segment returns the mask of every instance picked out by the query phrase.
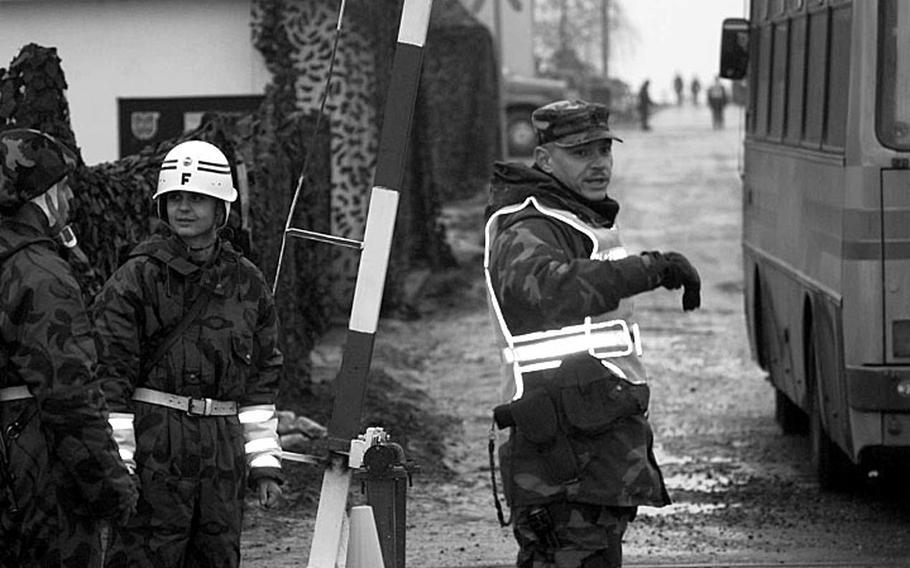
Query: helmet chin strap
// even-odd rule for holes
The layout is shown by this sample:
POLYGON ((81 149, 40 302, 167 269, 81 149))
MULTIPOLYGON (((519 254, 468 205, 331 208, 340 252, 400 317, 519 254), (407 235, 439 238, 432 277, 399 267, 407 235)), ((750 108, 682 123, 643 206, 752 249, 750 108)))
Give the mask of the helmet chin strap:
POLYGON ((29 200, 38 206, 44 213, 50 227, 54 233, 59 232, 65 226, 66 220, 62 215, 59 209, 59 201, 58 184, 56 184, 43 193, 29 200))

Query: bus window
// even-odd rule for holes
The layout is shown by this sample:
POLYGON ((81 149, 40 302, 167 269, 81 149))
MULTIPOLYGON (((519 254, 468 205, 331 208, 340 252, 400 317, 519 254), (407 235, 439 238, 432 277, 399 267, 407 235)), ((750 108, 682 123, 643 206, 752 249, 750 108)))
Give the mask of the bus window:
POLYGON ((769 137, 778 140, 782 139, 786 114, 787 88, 786 80, 787 76, 787 54, 788 22, 784 21, 774 25, 774 34, 772 76, 771 88, 769 137))
POLYGON ((910 89, 910 4, 896 0, 883 0, 879 6, 879 23, 878 90, 877 129, 878 137, 885 146, 900 150, 910 150, 910 97, 906 97, 910 89))
POLYGON ((829 64, 829 78, 827 92, 827 104, 825 142, 827 147, 840 149, 844 147, 846 128, 846 120, 848 99, 851 39, 852 6, 848 4, 835 9, 831 13, 831 42, 829 64))
POLYGON ((759 26, 763 20, 767 17, 768 4, 769 0, 754 0, 751 4, 750 18, 753 23, 759 26))
POLYGON ((805 123, 804 140, 808 146, 819 147, 822 139, 823 123, 825 112, 825 77, 827 69, 827 11, 823 10, 810 14, 809 19, 809 40, 807 86, 805 108, 805 123))
POLYGON ((756 91, 755 104, 755 113, 754 136, 764 138, 768 132, 769 101, 772 60, 772 26, 766 25, 760 29, 759 37, 758 78, 756 91))
POLYGON ((805 86, 807 19, 804 15, 792 20, 790 26, 789 49, 788 84, 789 82, 785 139, 787 143, 798 144, 802 136, 805 86))

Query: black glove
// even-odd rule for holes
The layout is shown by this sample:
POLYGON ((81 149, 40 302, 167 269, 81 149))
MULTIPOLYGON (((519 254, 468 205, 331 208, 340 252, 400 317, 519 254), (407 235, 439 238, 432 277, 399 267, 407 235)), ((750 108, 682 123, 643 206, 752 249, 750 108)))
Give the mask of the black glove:
POLYGON ((682 301, 684 311, 694 310, 700 306, 700 277, 696 269, 682 254, 674 252, 661 253, 656 251, 641 253, 650 272, 658 277, 654 286, 661 286, 673 290, 683 287, 684 291, 682 301))

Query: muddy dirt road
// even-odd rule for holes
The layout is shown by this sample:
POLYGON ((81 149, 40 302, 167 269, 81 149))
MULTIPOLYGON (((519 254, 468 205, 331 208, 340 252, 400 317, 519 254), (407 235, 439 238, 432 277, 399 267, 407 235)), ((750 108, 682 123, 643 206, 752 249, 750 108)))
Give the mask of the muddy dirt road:
MULTIPOLYGON (((738 109, 728 109, 727 130, 712 131, 707 108, 669 107, 654 116, 652 132, 618 128, 626 143, 615 146, 615 171, 610 193, 623 204, 618 220, 629 250, 679 250, 693 260, 703 277, 702 309, 684 315, 678 294, 659 290, 639 297, 637 307, 652 386, 651 417, 656 437, 656 449, 674 504, 662 509, 643 508, 625 536, 625 558, 628 566, 770 564, 800 563, 813 566, 910 566, 910 491, 899 493, 872 482, 846 494, 821 493, 808 463, 808 440, 782 434, 774 421, 773 391, 749 356, 742 311, 738 109)), ((408 496, 407 567, 412 568, 514 566, 516 548, 509 529, 499 528, 492 502, 486 445, 498 379, 497 362, 481 284, 481 200, 455 204, 447 209, 451 238, 465 270, 435 279, 429 286, 421 320, 384 320, 380 325, 374 362, 402 384, 427 392, 437 411, 454 417, 446 437, 445 463, 455 476, 416 475, 408 496)), ((293 487, 288 505, 266 515, 251 511, 243 541, 244 567, 306 566, 315 509, 294 498, 293 487)), ((337 364, 338 341, 328 338, 319 355, 323 365, 337 364)), ((408 443, 420 443, 423 426, 414 422, 408 443)))

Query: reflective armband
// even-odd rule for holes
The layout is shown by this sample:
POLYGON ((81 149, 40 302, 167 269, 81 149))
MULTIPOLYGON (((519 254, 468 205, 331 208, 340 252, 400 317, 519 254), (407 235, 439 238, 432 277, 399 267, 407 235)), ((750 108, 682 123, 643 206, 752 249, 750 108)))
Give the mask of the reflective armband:
POLYGON ((277 431, 278 420, 274 404, 270 405, 253 405, 240 408, 238 417, 244 429, 245 449, 248 465, 251 469, 264 467, 275 468, 281 468, 280 456, 281 448, 277 431))
POLYGON ((134 474, 136 470, 135 454, 136 446, 134 427, 134 413, 127 413, 111 412, 109 415, 109 422, 112 429, 114 441, 117 443, 120 456, 130 474, 134 474))

